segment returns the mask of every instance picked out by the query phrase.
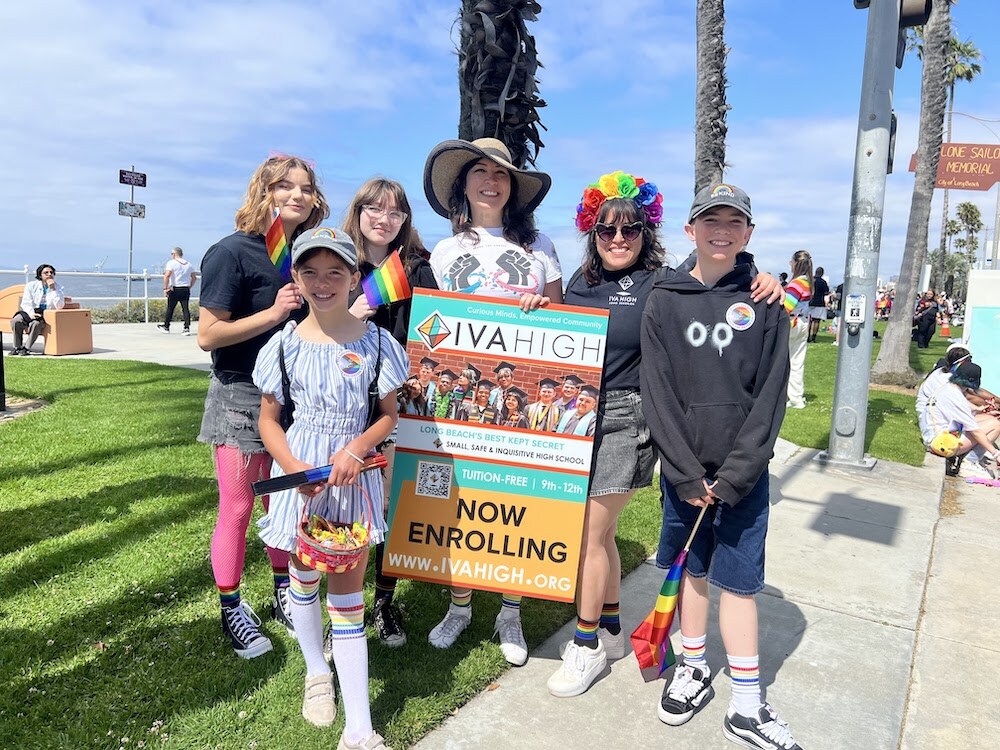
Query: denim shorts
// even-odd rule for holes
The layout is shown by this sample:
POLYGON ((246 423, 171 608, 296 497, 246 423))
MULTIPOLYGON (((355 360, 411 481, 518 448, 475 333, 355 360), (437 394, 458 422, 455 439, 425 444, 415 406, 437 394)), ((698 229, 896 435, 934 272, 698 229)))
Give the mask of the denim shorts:
POLYGON ((650 486, 654 474, 655 458, 649 429, 643 414, 640 393, 636 389, 611 390, 601 397, 598 409, 598 419, 595 435, 589 492, 589 496, 627 493, 633 490, 650 486))
MULTIPOLYGON (((692 544, 687 560, 687 571, 692 577, 703 578, 707 575, 711 584, 738 595, 751 596, 764 589, 765 540, 769 514, 769 475, 766 469, 751 491, 733 507, 719 501, 709 508, 692 544)), ((659 568, 669 568, 683 547, 701 509, 681 500, 670 483, 661 475, 661 489, 663 493, 663 520, 656 562, 659 568)))
POLYGON ((243 453, 249 454, 267 452, 259 433, 258 421, 261 401, 261 393, 248 376, 240 378, 221 376, 213 372, 205 402, 205 409, 198 440, 209 444, 236 447, 243 453))

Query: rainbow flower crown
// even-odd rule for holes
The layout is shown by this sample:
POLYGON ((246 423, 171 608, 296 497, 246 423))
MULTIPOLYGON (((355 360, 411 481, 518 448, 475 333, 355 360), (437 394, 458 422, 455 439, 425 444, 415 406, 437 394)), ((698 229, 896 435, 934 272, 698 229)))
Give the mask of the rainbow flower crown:
POLYGON ((641 178, 619 171, 601 176, 597 182, 588 185, 577 208, 576 225, 581 232, 589 232, 594 227, 600 206, 609 198, 620 198, 631 199, 644 213, 647 223, 656 226, 661 222, 663 197, 654 183, 648 182, 641 178))

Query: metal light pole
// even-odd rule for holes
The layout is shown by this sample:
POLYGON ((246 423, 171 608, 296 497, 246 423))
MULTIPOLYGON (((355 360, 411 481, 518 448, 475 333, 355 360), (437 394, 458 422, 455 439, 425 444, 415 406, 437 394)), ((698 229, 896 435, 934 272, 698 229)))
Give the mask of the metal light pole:
POLYGON ((873 346, 874 310, 887 169, 890 156, 890 130, 892 114, 892 97, 899 31, 900 0, 870 0, 869 9, 848 241, 841 323, 843 327, 839 348, 829 449, 818 456, 821 461, 871 469, 877 461, 864 453, 871 354, 873 346))
MULTIPOLYGON (((133 232, 134 218, 129 215, 129 237, 127 291, 126 310, 126 321, 129 321, 131 296, 132 269, 133 251, 133 232)), ((129 202, 134 203, 135 186, 130 184, 130 195, 129 202)), ((135 172, 135 164, 130 166, 130 171, 135 172)))

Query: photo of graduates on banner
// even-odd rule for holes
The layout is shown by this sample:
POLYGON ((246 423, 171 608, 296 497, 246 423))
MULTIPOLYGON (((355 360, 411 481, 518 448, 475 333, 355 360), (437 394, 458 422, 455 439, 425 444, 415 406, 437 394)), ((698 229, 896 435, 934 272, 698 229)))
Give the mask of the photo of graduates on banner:
MULTIPOLYGON (((537 375, 535 362, 530 366, 506 361, 448 364, 429 355, 410 359, 418 365, 417 371, 409 376, 401 389, 400 414, 493 425, 580 436, 594 436, 599 390, 598 385, 586 382, 585 377, 574 373, 537 375)), ((599 374, 592 375, 595 382, 599 374)))

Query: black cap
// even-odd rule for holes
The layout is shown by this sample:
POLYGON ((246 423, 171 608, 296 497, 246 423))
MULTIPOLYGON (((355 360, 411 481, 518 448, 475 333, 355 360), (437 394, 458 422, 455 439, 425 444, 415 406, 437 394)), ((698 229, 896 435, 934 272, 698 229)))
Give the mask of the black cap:
POLYGON ((477 388, 481 388, 485 387, 491 390, 496 387, 496 383, 493 382, 487 379, 482 379, 484 380, 479 380, 477 384, 477 388))
POLYGON ((956 368, 951 378, 951 382, 955 383, 963 387, 967 387, 979 390, 981 383, 981 367, 970 361, 965 361, 956 368))
POLYGON ((450 369, 446 369, 437 373, 438 377, 446 376, 453 380, 457 379, 458 375, 450 369))
POLYGON ((554 379, 550 378, 544 378, 539 381, 539 387, 547 387, 554 388, 559 384, 554 379))
POLYGON ((475 376, 475 380, 478 381, 480 380, 482 373, 479 369, 472 364, 467 362, 466 370, 467 369, 473 372, 475 376))
POLYGON ((580 389, 581 395, 586 395, 591 397, 598 400, 599 395, 599 391, 596 387, 589 385, 584 384, 580 389))
POLYGON ((519 388, 515 387, 511 387, 505 392, 504 397, 508 397, 512 395, 520 399, 522 403, 526 402, 527 398, 527 393, 519 388))
POLYGON ((429 357, 424 357, 420 359, 419 364, 427 366, 433 369, 437 367, 440 363, 436 361, 429 357))
POLYGON ((690 210, 688 223, 691 223, 695 218, 711 208, 722 206, 726 206, 734 208, 745 214, 748 221, 752 221, 751 203, 748 194, 738 187, 723 183, 714 183, 703 188, 696 194, 690 210))
POLYGON ((568 383, 578 387, 584 384, 583 380, 577 376, 573 374, 568 374, 562 378, 564 383, 568 383))
POLYGON ((516 365, 510 363, 505 361, 501 361, 497 366, 493 368, 493 372, 498 373, 504 369, 508 369, 512 372, 516 369, 516 365))

